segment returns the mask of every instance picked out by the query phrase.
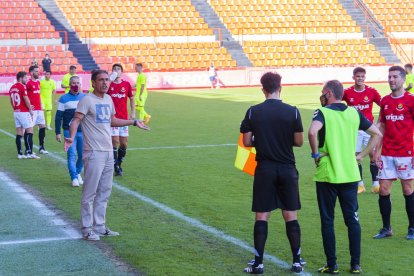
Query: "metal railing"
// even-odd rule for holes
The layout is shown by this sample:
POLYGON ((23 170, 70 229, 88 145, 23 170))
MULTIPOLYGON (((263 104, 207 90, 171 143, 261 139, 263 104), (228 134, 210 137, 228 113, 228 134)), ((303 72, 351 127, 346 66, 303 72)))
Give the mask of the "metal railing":
MULTIPOLYGON (((372 13, 366 6, 363 1, 359 0, 354 0, 354 5, 357 9, 358 7, 364 15, 364 17, 365 21, 369 23, 374 29, 374 30, 380 34, 385 35, 385 30, 381 28, 381 26, 380 22, 376 19, 372 13)), ((367 28, 367 37, 370 37, 370 28, 367 28)))

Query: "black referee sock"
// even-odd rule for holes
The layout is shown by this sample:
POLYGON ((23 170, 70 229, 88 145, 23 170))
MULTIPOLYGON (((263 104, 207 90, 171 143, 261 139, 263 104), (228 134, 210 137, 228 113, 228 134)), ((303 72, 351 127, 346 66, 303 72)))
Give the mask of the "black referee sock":
POLYGON ((361 182, 363 178, 362 173, 362 164, 358 163, 358 167, 360 174, 361 180, 361 182))
POLYGON ((16 141, 17 150, 19 155, 22 155, 22 145, 21 140, 22 136, 20 135, 16 135, 16 139, 15 143, 16 141))
POLYGON ((409 228, 414 228, 414 192, 409 195, 404 195, 405 199, 406 210, 409 222, 409 228))
POLYGON ((118 152, 117 148, 113 148, 114 163, 114 166, 117 166, 118 164, 118 152))
POLYGON ((267 239, 268 231, 268 222, 259 220, 255 222, 254 229, 254 246, 256 251, 255 254, 255 265, 261 264, 263 263, 263 259, 265 244, 267 239))
POLYGON ((383 224, 383 228, 390 229, 391 225, 390 224, 390 218, 391 214, 392 206, 390 195, 386 195, 386 196, 379 195, 379 205, 380 211, 382 218, 383 224))
POLYGON ((378 168, 376 164, 376 163, 371 161, 370 164, 370 170, 372 178, 372 181, 377 181, 378 179, 378 168))
POLYGON ((286 225, 286 232, 290 245, 292 253, 293 261, 293 263, 300 263, 301 243, 301 231, 300 226, 297 220, 293 220, 293 221, 286 222, 285 227, 286 225))
POLYGON ((39 144, 41 149, 44 149, 44 144, 46 132, 46 128, 40 128, 39 131, 39 144))

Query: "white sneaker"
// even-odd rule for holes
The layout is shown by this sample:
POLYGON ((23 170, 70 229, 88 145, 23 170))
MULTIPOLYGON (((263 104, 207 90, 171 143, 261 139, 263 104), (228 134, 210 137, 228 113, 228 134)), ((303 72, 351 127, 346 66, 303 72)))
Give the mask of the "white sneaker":
POLYGON ((20 159, 27 159, 27 156, 26 155, 18 154, 17 158, 20 159))
POLYGON ((77 177, 77 179, 80 185, 83 185, 84 183, 84 182, 80 174, 78 174, 77 177))
POLYGON ((48 131, 49 130, 54 130, 49 126, 47 126, 48 131))
POLYGON ((104 232, 102 233, 98 232, 96 233, 100 236, 118 236, 120 235, 119 232, 117 232, 113 231, 108 228, 105 228, 104 232))
POLYGON ((29 159, 39 159, 41 158, 34 153, 30 154, 28 154, 25 156, 29 159))
POLYGON ((91 230, 91 231, 87 233, 87 234, 83 236, 83 239, 91 241, 96 241, 100 240, 99 234, 98 236, 94 231, 91 230))
POLYGON ((79 187, 79 182, 77 178, 76 178, 72 180, 72 186, 75 187, 79 187))
POLYGON ((50 152, 47 151, 43 148, 42 147, 39 151, 40 154, 47 154, 50 152))

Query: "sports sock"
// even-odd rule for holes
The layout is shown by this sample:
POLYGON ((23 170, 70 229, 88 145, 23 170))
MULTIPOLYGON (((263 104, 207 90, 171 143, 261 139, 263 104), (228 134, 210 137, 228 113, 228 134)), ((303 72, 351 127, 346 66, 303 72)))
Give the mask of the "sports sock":
POLYGON ((377 167, 375 162, 371 161, 370 164, 370 170, 372 178, 372 181, 378 181, 378 167, 377 167))
POLYGON ((361 181, 363 181, 362 170, 362 164, 358 163, 358 168, 360 173, 361 181))
POLYGON ((255 265, 262 264, 263 260, 264 250, 267 238, 268 230, 268 222, 266 221, 259 220, 255 222, 254 229, 254 237, 255 257, 255 265))
POLYGON ((27 154, 31 154, 33 153, 32 148, 33 150, 33 133, 27 133, 27 136, 25 133, 25 135, 27 139, 25 142, 25 145, 27 142, 27 154))
POLYGON ((31 152, 31 148, 29 147, 28 140, 28 134, 29 133, 25 132, 23 137, 24 137, 25 153, 25 154, 29 154, 29 148, 31 152))
POLYGON ((39 142, 40 148, 43 148, 44 150, 44 144, 46 132, 46 128, 40 128, 39 131, 39 142))
POLYGON ((118 163, 120 166, 123 160, 126 155, 126 148, 121 148, 121 146, 118 150, 118 163))
POLYGON ((20 135, 16 135, 16 141, 17 151, 19 155, 22 155, 22 145, 21 140, 22 136, 20 135))
POLYGON ((301 231, 300 226, 297 220, 293 220, 293 221, 286 222, 285 227, 286 225, 286 232, 290 245, 292 253, 293 261, 293 263, 300 263, 300 259, 301 247, 300 248, 301 240, 301 231))
POLYGON ((52 112, 51 110, 46 110, 45 113, 46 120, 46 124, 49 128, 51 124, 52 112))
POLYGON ((414 192, 409 195, 404 195, 405 199, 406 210, 409 222, 409 228, 414 228, 414 192))
POLYGON ((114 163, 115 168, 118 164, 118 152, 117 148, 113 148, 114 163))
POLYGON ((384 228, 390 229, 390 218, 391 214, 392 206, 390 195, 386 195, 386 196, 379 195, 379 204, 380 212, 382 217, 383 225, 384 228))

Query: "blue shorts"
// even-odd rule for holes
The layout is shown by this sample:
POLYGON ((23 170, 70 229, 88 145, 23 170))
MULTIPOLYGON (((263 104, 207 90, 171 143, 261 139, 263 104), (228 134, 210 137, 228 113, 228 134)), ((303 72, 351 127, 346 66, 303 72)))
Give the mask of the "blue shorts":
POLYGON ((216 77, 214 76, 210 76, 209 78, 211 82, 215 81, 216 79, 216 77))

